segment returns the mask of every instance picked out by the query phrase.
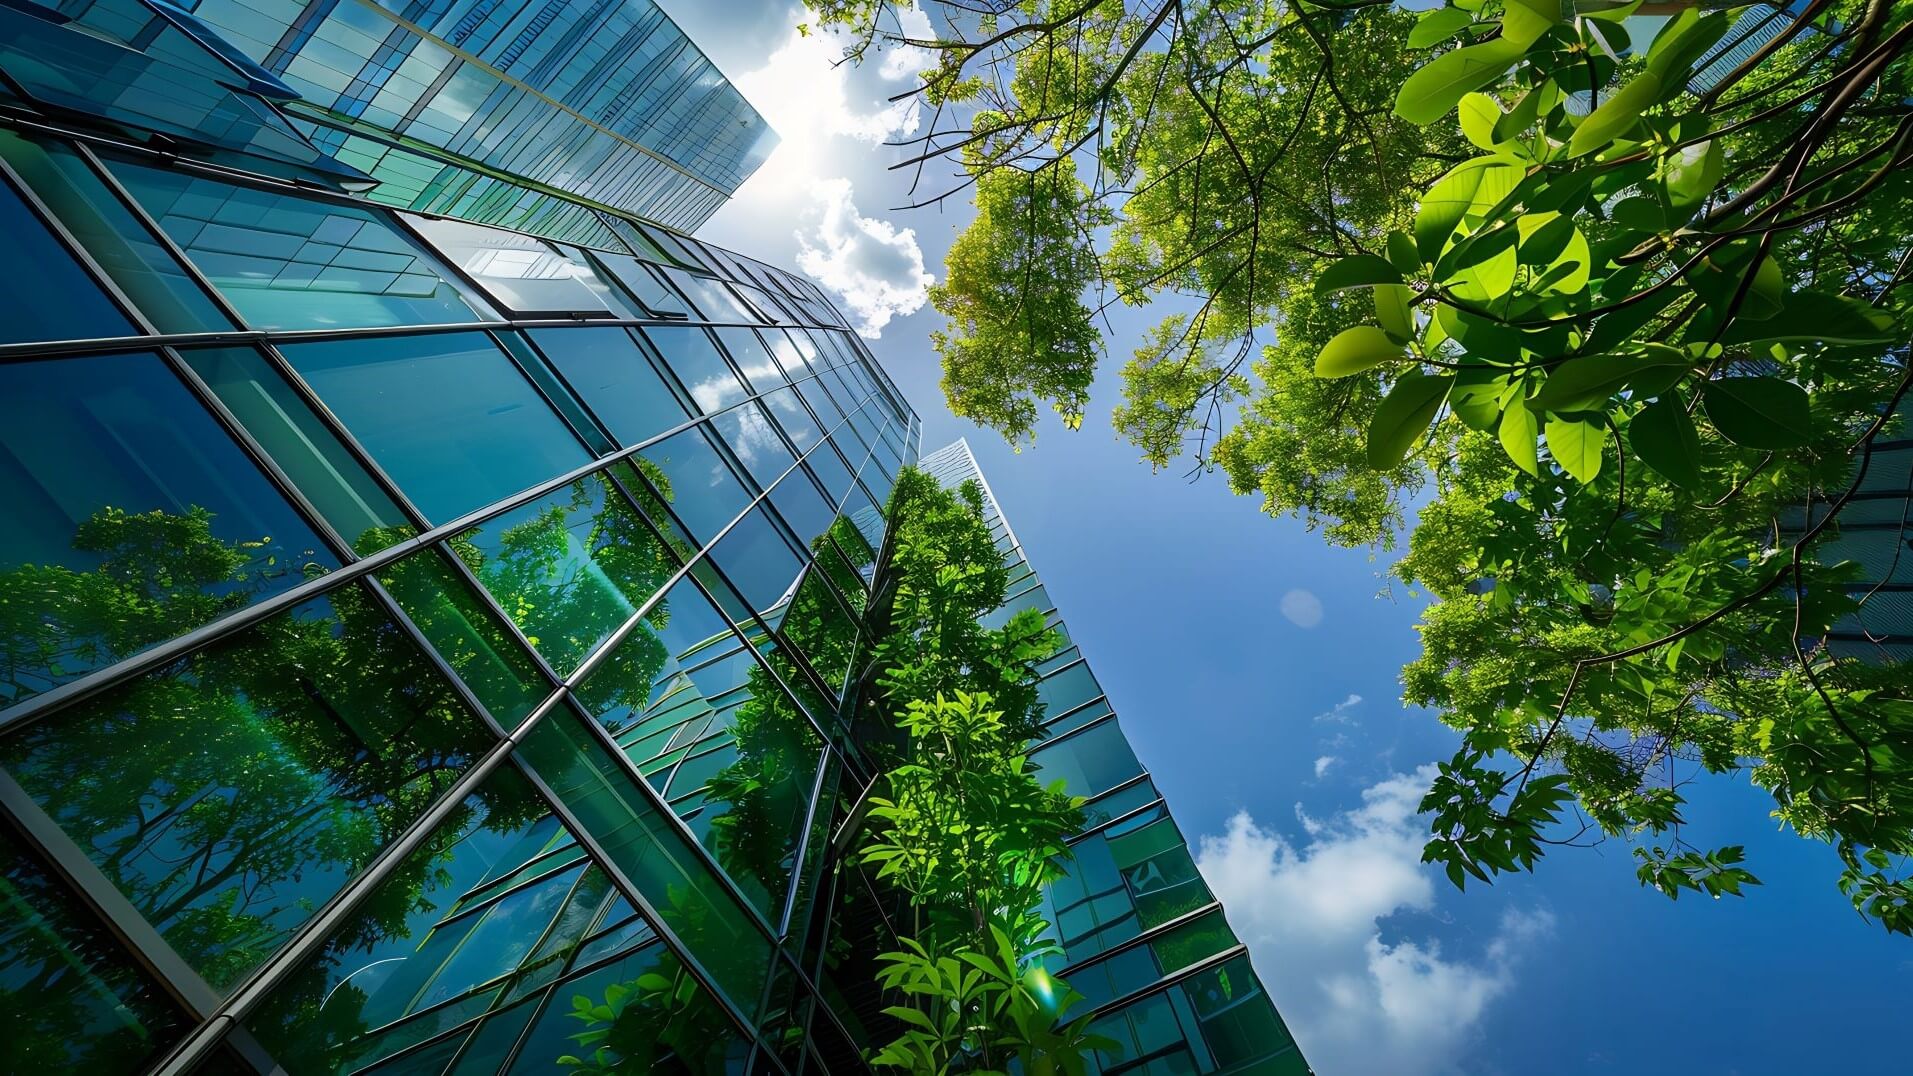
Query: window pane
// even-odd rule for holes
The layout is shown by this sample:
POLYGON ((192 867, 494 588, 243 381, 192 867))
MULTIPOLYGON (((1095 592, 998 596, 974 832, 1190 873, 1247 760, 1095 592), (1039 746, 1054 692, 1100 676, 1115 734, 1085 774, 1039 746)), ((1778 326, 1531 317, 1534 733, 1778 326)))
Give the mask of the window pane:
POLYGON ((130 1072, 144 1070, 185 1031, 185 1022, 152 981, 123 953, 112 933, 83 910, 79 903, 37 858, 0 826, 0 1006, 7 1033, 0 1037, 0 1072, 130 1072))
POLYGON ((680 579, 617 648, 577 688, 577 698, 605 729, 624 740, 626 731, 645 725, 647 736, 657 722, 652 707, 671 690, 672 682, 685 668, 705 660, 700 653, 714 646, 719 653, 736 640, 729 624, 690 579, 680 579))
POLYGON ((745 390, 704 329, 690 326, 648 326, 641 331, 659 351, 668 367, 686 389, 702 411, 707 414, 717 411, 744 397, 745 390))
MULTIPOLYGON (((248 1020, 249 1028, 279 1064, 294 1072, 351 1072, 477 1016, 495 1011, 563 974, 581 943, 620 901, 606 876, 582 856, 574 841, 519 772, 508 767, 491 775, 328 940, 322 951, 291 974, 248 1020)), ((642 944, 643 933, 627 938, 627 945, 642 944)))
POLYGON ((112 170, 147 212, 253 326, 266 329, 332 328, 469 322, 484 317, 428 256, 379 212, 341 203, 260 190, 114 160, 112 170))
POLYGON ((803 654, 833 692, 840 692, 852 662, 857 638, 857 625, 845 610, 820 571, 814 568, 807 572, 797 591, 781 627, 785 635, 803 654))
POLYGON ((353 585, 14 733, 0 744, 0 762, 214 988, 225 989, 267 957, 464 771, 488 740, 479 721, 363 589, 353 585))
POLYGON ((584 447, 506 355, 481 333, 435 333, 418 335, 296 344, 283 348, 288 361, 428 519, 443 522, 571 470, 591 458, 584 447))
POLYGON ((712 555, 717 565, 755 611, 769 610, 786 596, 802 567, 802 561, 761 507, 746 514, 714 547, 712 555))
MULTIPOLYGON (((233 323, 77 153, 65 143, 30 138, 11 131, 0 131, 0 152, 154 326, 161 332, 221 331, 233 329, 233 323)), ((108 335, 85 319, 68 324, 66 336, 78 331, 89 336, 108 335)), ((46 264, 26 251, 15 251, 22 264, 33 264, 38 274, 46 264)), ((21 229, 7 231, 16 243, 28 242, 21 229)), ((34 283, 15 279, 11 288, 34 283)))
POLYGON ((183 358, 339 534, 362 556, 383 548, 416 533, 404 514, 263 355, 249 347, 183 351, 183 358))
POLYGON ((796 461, 763 410, 756 402, 748 402, 717 415, 710 421, 725 442, 761 488, 770 488, 796 461))
POLYGON ((593 289, 591 273, 544 242, 522 234, 451 219, 435 219, 407 214, 403 219, 427 239, 446 261, 477 281, 501 307, 520 313, 582 312, 608 314, 610 310, 593 289))
POLYGON ((11 273, 0 306, 0 343, 135 335, 137 331, 78 262, 33 213, 9 184, 0 180, 0 232, 9 238, 9 258, 14 266, 31 266, 33 271, 11 273))
POLYGON ((624 329, 607 326, 536 330, 528 334, 604 426, 624 445, 635 445, 691 418, 634 339, 624 329))
POLYGON ((661 477, 668 487, 661 490, 693 540, 701 544, 707 542, 749 504, 749 497, 740 482, 709 441, 704 430, 695 428, 675 435, 642 451, 641 456, 655 466, 655 472, 648 475, 655 481, 661 477))
POLYGON ((606 1041, 605 1072, 660 1074, 664 1076, 720 1076, 742 1072, 749 1049, 722 1007, 663 945, 654 945, 559 984, 518 1050, 510 1076, 541 1076, 570 1070, 557 1059, 581 1054, 578 1034, 612 1029, 613 1033, 606 1041), (617 1015, 612 1023, 579 1018, 578 998, 592 1006, 609 1005, 617 1015))
POLYGON ((754 392, 763 393, 786 385, 780 364, 775 360, 755 331, 745 327, 726 326, 713 329, 720 341, 729 352, 734 363, 741 371, 754 392))
POLYGON ((604 848, 609 858, 651 901, 658 913, 734 1002, 754 1009, 773 955, 768 939, 697 856, 673 819, 665 815, 570 713, 559 713, 536 725, 520 747, 522 756, 577 818, 586 832, 604 848))
POLYGON ((569 674, 616 629, 640 608, 677 568, 677 562, 635 510, 599 475, 590 475, 546 497, 502 515, 460 535, 452 544, 497 602, 561 676, 569 674))
POLYGON ((488 711, 505 729, 515 727, 551 690, 532 658, 436 551, 427 551, 393 563, 378 576, 399 606, 488 711))
POLYGON ((0 683, 0 700, 17 702, 292 586, 338 564, 292 508, 158 357, 147 353, 0 364, 0 580, 0 603, 15 612, 0 647, 8 673, 0 683))
POLYGON ((1141 768, 1118 723, 1114 720, 1034 752, 1030 761, 1041 769, 1041 780, 1046 783, 1062 778, 1070 795, 1092 796, 1141 773, 1141 768))
POLYGON ((682 298, 674 292, 648 267, 636 259, 628 256, 598 251, 593 254, 612 272, 614 276, 651 315, 682 318, 688 315, 689 309, 682 298))
POLYGON ((760 401, 769 407, 790 443, 800 453, 807 451, 820 439, 820 433, 813 419, 798 397, 794 388, 788 386, 771 391, 760 401))

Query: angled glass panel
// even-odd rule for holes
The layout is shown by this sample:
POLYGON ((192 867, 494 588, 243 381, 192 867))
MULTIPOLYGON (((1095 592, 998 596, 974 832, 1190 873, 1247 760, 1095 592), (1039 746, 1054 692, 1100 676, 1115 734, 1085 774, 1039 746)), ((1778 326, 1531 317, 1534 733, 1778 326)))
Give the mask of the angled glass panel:
POLYGON ((578 439, 506 354, 482 333, 459 332, 293 344, 283 347, 287 359, 358 441, 429 520, 441 523, 571 470, 592 458, 578 439))
MULTIPOLYGON (((161 332, 223 331, 235 328, 232 322, 75 150, 63 142, 37 139, 0 129, 0 153, 144 315, 161 332)), ((112 335, 88 318, 78 318, 59 335, 112 335)), ((21 264, 32 264, 37 275, 48 264, 29 249, 17 252, 21 264)), ((35 238, 24 228, 6 229, 14 243, 31 246, 35 238)), ((21 279, 36 274, 18 274, 9 287, 37 287, 37 281, 21 279)), ((68 306, 84 299, 84 291, 63 295, 68 306)), ((50 316, 60 307, 44 305, 33 308, 50 316)), ((10 317, 9 328, 19 323, 10 317)))
POLYGON ((187 1022, 152 980, 125 954, 112 932, 90 915, 45 865, 0 825, 0 955, 0 1018, 5 1019, 6 1033, 0 1037, 0 1070, 13 1073, 46 1072, 129 1072, 143 1070, 162 1055, 187 1030, 187 1022))
POLYGON ((608 732, 634 743, 659 728, 658 701, 674 690, 674 682, 684 671, 737 643, 730 626, 692 580, 680 578, 605 660, 577 688, 577 698, 608 732))
POLYGON ((228 988, 270 955, 462 774, 491 741, 481 723, 363 587, 344 588, 27 727, 0 741, 0 763, 186 960, 216 989, 228 988))
POLYGON ((1191 1001, 1202 1038, 1213 1055, 1219 1071, 1244 1071, 1236 1066, 1264 1059, 1272 1059, 1253 1071, 1271 1076, 1306 1076, 1310 1070, 1252 968, 1246 954, 1188 978, 1179 988, 1191 1001))
POLYGON ((529 654, 435 549, 398 560, 379 573, 380 583, 495 720, 507 729, 517 726, 552 689, 529 654))
POLYGON ((645 310, 649 316, 682 319, 689 316, 689 308, 683 298, 675 293, 653 270, 637 259, 626 255, 597 251, 593 254, 611 273, 613 277, 645 310))
POLYGON ((665 363, 704 413, 711 414, 746 396, 746 391, 720 353, 706 330, 691 326, 649 326, 640 330, 658 350, 665 363))
POLYGON ((784 386, 768 392, 759 402, 769 408, 790 444, 800 454, 809 451, 820 439, 821 433, 810 413, 799 398, 794 387, 784 386))
POLYGON ((1108 836, 1108 845, 1114 862, 1123 877, 1143 929, 1149 929, 1212 902, 1214 898, 1201 877, 1173 819, 1165 817, 1129 831, 1108 836))
MULTIPOLYGON (((595 928, 623 905, 606 876, 588 860, 524 777, 508 766, 489 776, 328 939, 323 949, 291 974, 248 1019, 248 1027, 276 1062, 293 1072, 346 1073, 384 1059, 475 1019, 494 1019, 513 1002, 562 976, 595 928)), ((644 942, 640 933, 625 938, 627 948, 644 942)), ((408 1070, 418 1071, 415 1053, 408 1070)))
POLYGON ((1038 749, 1031 755, 1031 762, 1040 768, 1043 782, 1063 779, 1070 795, 1092 796, 1140 774, 1141 766, 1117 722, 1113 720, 1038 749))
POLYGON ((522 314, 557 313, 611 314, 609 306, 594 287, 598 283, 590 270, 560 253, 555 247, 528 235, 447 218, 430 218, 407 214, 405 220, 434 246, 445 261, 478 282, 500 307, 522 314))
MULTIPOLYGON (((599 474, 583 477, 554 493, 488 521, 460 535, 450 543, 505 612, 560 675, 569 675, 611 634, 651 598, 678 567, 675 558, 633 507, 599 474)), ((653 610, 654 621, 666 615, 653 610)))
POLYGON ((709 435, 699 427, 681 432, 643 450, 640 455, 651 467, 646 476, 661 486, 659 491, 670 503, 672 510, 695 544, 705 544, 744 509, 751 499, 739 480, 709 440, 709 435))
POLYGON ((32 211, 10 183, 0 180, 0 233, 9 237, 9 257, 14 265, 32 270, 12 273, 0 302, 0 343, 135 335, 137 330, 78 261, 32 211))
POLYGON ((713 330, 754 393, 769 392, 786 384, 781 364, 774 358, 763 341, 753 329, 736 326, 718 326, 713 330))
POLYGON ((232 185, 222 181, 113 160, 112 171, 147 212, 252 326, 265 329, 333 328, 470 322, 487 318, 419 245, 401 233, 382 212, 347 204, 232 185))
POLYGON ((314 533, 158 356, 139 353, 0 364, 0 567, 0 604, 9 610, 12 627, 0 642, 0 701, 17 702, 302 582, 338 564, 314 533))
POLYGON ((402 510, 260 352, 250 348, 217 348, 182 351, 183 358, 340 536, 360 554, 368 554, 416 533, 402 510))
POLYGON ((760 488, 769 488, 793 466, 795 459, 762 407, 754 401, 741 404, 720 413, 711 420, 711 424, 760 488))
POLYGON ((814 567, 807 571, 781 624, 783 634, 804 656, 832 691, 840 693, 855 654, 858 632, 857 623, 828 582, 822 570, 814 567))
POLYGON ((652 365, 650 358, 626 330, 608 326, 534 330, 528 335, 609 432, 623 445, 635 445, 688 420, 691 416, 652 365))
POLYGON ((536 725, 520 747, 521 755, 574 815, 588 836, 602 845, 608 858, 649 900, 658 915, 729 997, 747 1011, 755 1009, 773 955, 769 940, 693 848, 676 823, 637 783, 635 778, 602 748, 573 714, 563 711, 536 725))
POLYGON ((713 547, 711 557, 754 611, 764 612, 779 603, 790 591, 804 564, 761 505, 747 513, 713 547))

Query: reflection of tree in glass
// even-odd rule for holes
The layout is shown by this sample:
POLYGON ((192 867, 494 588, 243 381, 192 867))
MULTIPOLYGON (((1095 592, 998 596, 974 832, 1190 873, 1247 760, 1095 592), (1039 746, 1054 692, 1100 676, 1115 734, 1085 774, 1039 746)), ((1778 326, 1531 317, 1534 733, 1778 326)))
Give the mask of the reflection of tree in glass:
MULTIPOLYGON (((260 592, 281 589, 290 574, 301 569, 279 563, 270 535, 251 541, 225 542, 212 534, 213 513, 198 506, 181 515, 157 510, 134 514, 107 506, 79 524, 71 548, 101 558, 91 571, 56 565, 25 564, 0 573, 0 699, 19 700, 71 678, 76 673, 137 652, 155 641, 175 637, 251 603, 260 592)), ((317 574, 319 566, 308 562, 302 570, 317 574)))

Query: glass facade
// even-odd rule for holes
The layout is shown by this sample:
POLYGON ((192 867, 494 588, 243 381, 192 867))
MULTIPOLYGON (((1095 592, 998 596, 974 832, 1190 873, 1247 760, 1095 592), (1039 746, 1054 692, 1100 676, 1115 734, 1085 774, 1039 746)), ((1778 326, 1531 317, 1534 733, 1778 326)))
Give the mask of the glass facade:
MULTIPOLYGON (((815 286, 756 261, 578 199, 534 229, 477 209, 450 219, 394 209, 304 138, 318 112, 372 122, 485 123, 441 114, 484 74, 496 110, 582 108, 583 93, 625 95, 626 135, 720 179, 751 156, 733 137, 741 102, 647 2, 591 6, 608 31, 581 45, 582 5, 167 5, 100 0, 0 10, 52 43, 27 60, 0 49, 10 107, 0 118, 0 203, 25 271, 0 324, 0 761, 0 1071, 344 1073, 859 1072, 871 1018, 841 992, 879 923, 858 913, 857 873, 834 861, 835 830, 873 775, 847 728, 865 608, 880 577, 889 489, 918 452, 917 417, 815 286), (110 39, 132 53, 130 82, 71 122, 77 79, 47 66, 110 39), (160 67, 204 113, 158 108, 141 87, 160 67), (199 122, 200 138, 148 140, 199 122)), ((1096 801, 1073 876, 1051 896, 1071 969, 1125 1048, 1098 1071, 1293 1071, 1280 1025, 1074 652, 1046 665, 1052 739, 1037 759, 1096 801)), ((576 174, 614 167, 556 128, 540 152, 581 153, 576 174)), ((1044 603, 1031 577, 1015 601, 1044 603)))

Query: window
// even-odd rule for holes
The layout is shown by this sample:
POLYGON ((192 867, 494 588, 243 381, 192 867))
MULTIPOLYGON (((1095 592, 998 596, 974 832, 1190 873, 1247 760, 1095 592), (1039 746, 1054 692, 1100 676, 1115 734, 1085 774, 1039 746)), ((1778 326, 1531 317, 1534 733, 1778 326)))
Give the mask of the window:
MULTIPOLYGON (((33 139, 11 131, 0 130, 0 153, 144 315, 161 332, 222 331, 235 325, 72 147, 57 141, 33 139)), ((89 336, 107 335, 89 317, 74 321, 65 331, 40 336, 48 340, 78 330, 89 336)), ((39 274, 47 263, 26 251, 18 251, 19 264, 31 264, 39 274)), ((18 273, 10 285, 11 293, 43 282, 18 273)), ((6 232, 16 244, 32 244, 26 228, 9 227, 6 232)), ((53 312, 57 305, 29 303, 28 314, 53 312)), ((18 315, 9 317, 8 328, 19 324, 18 315)), ((84 294, 78 284, 65 295, 84 294)))
POLYGON ((288 344, 283 350, 290 363, 427 518, 441 523, 574 469, 591 457, 510 359, 483 334, 464 332, 288 344))
POLYGON ((712 444, 705 430, 694 428, 677 433, 639 453, 651 466, 646 475, 655 483, 663 480, 660 490, 693 543, 700 545, 708 542, 746 507, 751 497, 712 444))
POLYGON ((489 740, 480 722, 362 586, 351 585, 15 732, 0 743, 0 763, 215 990, 228 988, 270 955, 467 769, 489 740))
POLYGON ((1037 750, 1031 755, 1031 762, 1041 768, 1040 779, 1045 783, 1061 778, 1070 795, 1092 796, 1141 773, 1141 767, 1116 721, 1112 720, 1103 724, 1037 750))
POLYGON ((723 409, 746 395, 746 391, 705 329, 687 326, 652 326, 641 330, 663 358, 666 365, 683 385, 701 410, 707 414, 723 409))
POLYGON ((684 422, 691 417, 638 344, 626 330, 607 326, 533 330, 529 336, 615 439, 625 445, 635 445, 684 422))
POLYGON ((400 607, 495 720, 508 730, 521 722, 549 692, 551 686, 526 651, 435 549, 407 557, 388 566, 378 577, 400 607))
POLYGON ((8 236, 11 271, 0 307, 0 343, 135 335, 138 331, 63 244, 50 232, 10 184, 0 179, 0 233, 8 236))
POLYGON ((564 256, 551 245, 526 235, 452 219, 407 215, 404 219, 435 247, 445 260, 478 282, 499 306, 517 313, 527 315, 577 313, 609 316, 612 312, 600 293, 602 286, 589 267, 564 256))
POLYGON ((754 402, 747 402, 719 414, 711 420, 711 424, 761 488, 769 488, 794 465, 795 460, 763 408, 754 402))
POLYGON ((6 954, 6 968, 0 974, 0 1011, 7 1013, 7 1035, 0 1043, 0 1067, 9 1072, 130 1072, 144 1070, 182 1035, 187 1024, 154 983, 122 952, 112 932, 85 912, 79 901, 4 827, 0 827, 0 953, 6 954))
POLYGON ((232 185, 217 180, 117 161, 112 170, 133 196, 249 323, 262 329, 298 329, 456 323, 483 320, 482 305, 459 289, 450 276, 381 212, 347 204, 232 185))
POLYGON ((339 562, 258 469, 156 354, 128 354, 0 364, 0 547, 0 601, 16 611, 21 629, 6 634, 0 701, 17 702, 297 584, 339 562))

